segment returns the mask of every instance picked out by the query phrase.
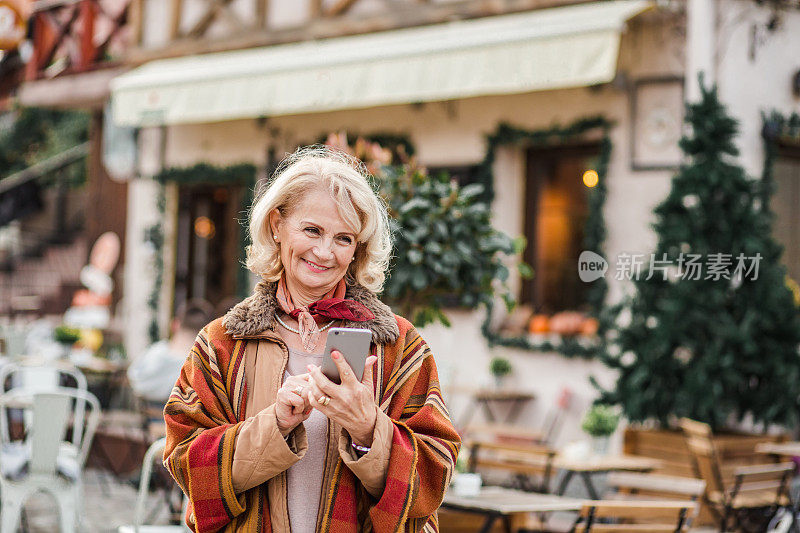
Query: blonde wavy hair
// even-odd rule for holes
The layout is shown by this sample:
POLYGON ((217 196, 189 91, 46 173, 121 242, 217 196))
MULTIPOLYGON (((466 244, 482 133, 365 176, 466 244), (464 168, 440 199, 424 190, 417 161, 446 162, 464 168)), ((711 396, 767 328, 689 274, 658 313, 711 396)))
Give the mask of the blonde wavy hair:
POLYGON ((361 161, 342 151, 323 146, 315 145, 300 148, 283 160, 266 186, 259 191, 249 212, 249 231, 252 244, 247 247, 246 267, 267 281, 278 281, 284 269, 278 245, 275 241, 269 226, 269 214, 277 209, 282 216, 288 216, 301 198, 311 190, 320 186, 327 188, 336 202, 339 214, 356 235, 357 245, 354 258, 346 273, 347 282, 356 282, 377 294, 382 289, 391 256, 392 245, 386 204, 370 187, 371 177, 361 161))

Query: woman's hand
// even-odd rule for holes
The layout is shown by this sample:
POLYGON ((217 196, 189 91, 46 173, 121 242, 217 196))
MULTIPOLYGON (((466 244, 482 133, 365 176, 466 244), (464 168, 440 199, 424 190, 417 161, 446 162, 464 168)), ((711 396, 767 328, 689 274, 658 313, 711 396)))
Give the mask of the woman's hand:
POLYGON ((336 385, 323 375, 319 367, 312 365, 308 366, 310 373, 309 381, 310 387, 308 398, 312 407, 319 410, 329 418, 340 424, 349 434, 354 443, 363 446, 371 446, 377 415, 377 406, 374 400, 373 385, 373 368, 377 360, 377 356, 369 356, 366 361, 362 381, 358 381, 350 366, 339 351, 333 350, 330 355, 338 369, 341 379, 341 385, 336 385), (324 396, 330 399, 325 406, 319 400, 324 396))
POLYGON ((309 380, 309 373, 293 376, 289 376, 278 390, 275 409, 278 427, 281 433, 284 437, 290 433, 295 427, 306 420, 310 415, 313 406, 308 402, 309 380))

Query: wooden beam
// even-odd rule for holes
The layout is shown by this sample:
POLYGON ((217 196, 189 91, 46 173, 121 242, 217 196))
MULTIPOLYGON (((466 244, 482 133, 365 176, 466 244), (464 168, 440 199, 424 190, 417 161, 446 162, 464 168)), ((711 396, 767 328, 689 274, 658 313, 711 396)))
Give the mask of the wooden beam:
POLYGON ((58 46, 69 33, 73 23, 77 20, 80 13, 79 5, 71 4, 64 8, 70 11, 68 17, 58 20, 49 10, 36 13, 33 20, 34 54, 27 66, 26 78, 30 80, 37 79, 41 71, 46 68, 53 58, 58 46))
POLYGON ((130 19, 131 10, 130 9, 131 4, 129 3, 128 8, 121 10, 115 17, 108 17, 111 21, 113 25, 113 28, 102 42, 96 46, 98 53, 104 52, 111 41, 122 29, 122 28, 127 26, 130 19))
POLYGON ((322 4, 322 0, 310 0, 310 19, 316 19, 322 16, 323 8, 322 4))
POLYGON ((221 14, 227 18, 236 28, 246 29, 247 25, 237 16, 231 11, 228 5, 232 0, 206 0, 209 4, 206 12, 197 23, 187 34, 188 37, 196 39, 205 35, 211 25, 217 18, 221 14))
POLYGON ((38 0, 33 3, 32 8, 32 12, 37 12, 49 10, 54 8, 66 6, 75 4, 80 2, 82 0, 38 0))
POLYGON ((394 9, 392 18, 382 14, 365 17, 343 17, 314 19, 304 26, 266 32, 262 30, 245 32, 217 40, 202 40, 195 38, 184 38, 169 43, 161 49, 130 49, 125 59, 126 63, 133 66, 158 59, 259 47, 391 30, 447 22, 455 20, 467 20, 489 16, 586 3, 596 0, 509 0, 499 3, 488 0, 466 0, 462 2, 444 3, 410 4, 394 9))
POLYGON ((196 39, 203 36, 215 19, 217 14, 216 9, 216 4, 212 3, 209 3, 205 12, 195 25, 184 35, 192 39, 196 39))
POLYGON ((251 26, 243 21, 235 12, 230 5, 231 0, 212 0, 216 6, 217 13, 225 18, 236 28, 246 29, 251 26))
POLYGON ((172 0, 171 5, 170 24, 169 29, 170 41, 175 40, 180 37, 180 26, 183 10, 183 0, 172 0))
POLYGON ((131 41, 130 45, 136 47, 141 46, 142 42, 143 28, 143 21, 144 11, 143 0, 131 0, 128 6, 128 10, 127 23, 131 30, 131 41))
POLYGON ((343 14, 347 12, 358 0, 338 0, 335 4, 325 11, 324 15, 329 17, 338 16, 343 14))
POLYGON ((255 0, 256 2, 255 10, 256 14, 256 27, 260 28, 264 28, 268 27, 268 22, 269 0, 255 0))
POLYGON ((79 5, 80 18, 79 19, 79 32, 78 36, 80 53, 76 67, 79 72, 87 70, 94 61, 97 54, 97 49, 94 44, 95 24, 94 26, 98 8, 94 0, 83 0, 79 5))

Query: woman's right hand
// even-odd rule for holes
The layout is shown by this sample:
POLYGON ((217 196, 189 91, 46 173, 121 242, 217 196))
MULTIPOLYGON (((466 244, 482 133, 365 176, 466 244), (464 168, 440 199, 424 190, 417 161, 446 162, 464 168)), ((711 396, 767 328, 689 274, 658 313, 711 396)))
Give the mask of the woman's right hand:
POLYGON ((278 390, 275 409, 278 428, 284 437, 290 433, 295 427, 306 420, 310 415, 312 408, 308 400, 309 380, 309 373, 293 376, 289 376, 278 390))

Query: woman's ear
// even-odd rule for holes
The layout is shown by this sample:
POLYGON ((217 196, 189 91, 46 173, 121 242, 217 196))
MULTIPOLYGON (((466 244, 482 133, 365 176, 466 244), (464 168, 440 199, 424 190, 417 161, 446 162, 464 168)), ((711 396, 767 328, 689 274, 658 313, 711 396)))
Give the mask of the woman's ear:
POLYGON ((278 233, 282 220, 281 214, 278 209, 274 209, 269 213, 268 220, 269 224, 269 228, 276 242, 279 240, 275 237, 279 234, 278 233))

